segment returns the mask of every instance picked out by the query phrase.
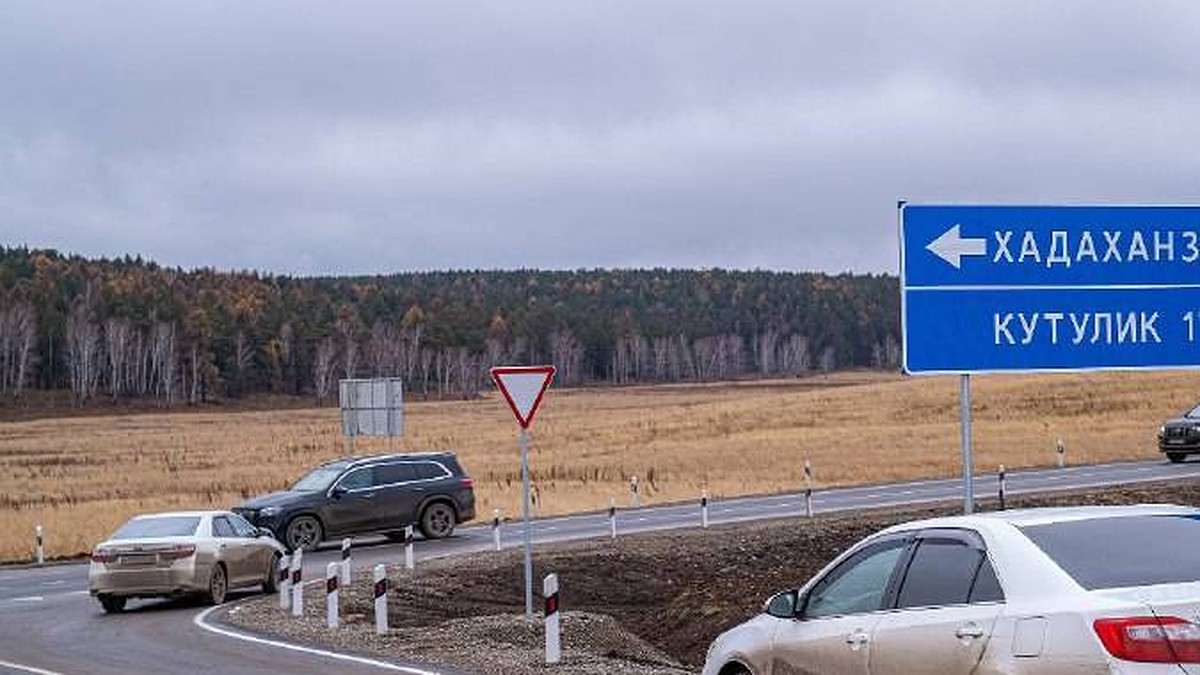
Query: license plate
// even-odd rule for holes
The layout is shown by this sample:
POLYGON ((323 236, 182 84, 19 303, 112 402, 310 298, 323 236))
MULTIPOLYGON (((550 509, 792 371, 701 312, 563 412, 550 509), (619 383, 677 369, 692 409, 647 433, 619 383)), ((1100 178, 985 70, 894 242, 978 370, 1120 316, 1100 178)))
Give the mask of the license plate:
POLYGON ((151 566, 155 564, 157 560, 157 556, 153 554, 135 554, 131 555, 124 555, 119 557, 118 564, 122 566, 151 566))

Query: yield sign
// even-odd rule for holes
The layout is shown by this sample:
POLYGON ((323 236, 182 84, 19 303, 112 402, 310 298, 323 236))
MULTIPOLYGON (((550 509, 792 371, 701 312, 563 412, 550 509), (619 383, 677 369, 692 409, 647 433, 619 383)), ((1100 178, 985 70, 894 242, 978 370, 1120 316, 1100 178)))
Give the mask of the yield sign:
POLYGON ((529 366, 527 367, 496 367, 491 369, 492 378, 510 406, 521 428, 528 428, 547 388, 551 382, 555 373, 555 366, 529 366))

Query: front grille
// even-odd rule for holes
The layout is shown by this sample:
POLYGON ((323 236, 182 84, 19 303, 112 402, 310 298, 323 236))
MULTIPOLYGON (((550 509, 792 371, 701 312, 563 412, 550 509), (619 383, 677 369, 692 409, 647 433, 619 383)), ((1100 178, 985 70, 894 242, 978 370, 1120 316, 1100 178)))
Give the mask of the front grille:
POLYGON ((1189 431, 1189 427, 1169 427, 1165 429, 1165 438, 1179 438, 1186 437, 1189 431))

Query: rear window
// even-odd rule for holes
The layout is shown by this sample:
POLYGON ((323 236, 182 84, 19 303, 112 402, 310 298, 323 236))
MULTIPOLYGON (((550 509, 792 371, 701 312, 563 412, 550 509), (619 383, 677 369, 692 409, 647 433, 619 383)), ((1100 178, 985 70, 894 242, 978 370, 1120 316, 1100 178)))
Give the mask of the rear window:
POLYGON ((190 536, 195 534, 201 519, 197 516, 163 516, 165 517, 137 518, 129 521, 112 535, 112 540, 143 538, 181 536, 190 536))
POLYGON ((1157 515, 1104 518, 1072 521, 1022 527, 1021 531, 1077 582, 1086 589, 1091 590, 1200 581, 1200 515, 1157 515))

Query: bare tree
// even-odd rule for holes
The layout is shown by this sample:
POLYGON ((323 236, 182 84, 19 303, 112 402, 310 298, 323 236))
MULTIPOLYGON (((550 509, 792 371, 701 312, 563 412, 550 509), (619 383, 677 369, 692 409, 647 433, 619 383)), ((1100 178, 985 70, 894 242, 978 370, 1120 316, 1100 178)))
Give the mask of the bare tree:
POLYGON ((313 367, 314 389, 318 405, 323 404, 330 392, 333 376, 333 364, 336 354, 336 348, 332 337, 327 337, 317 343, 313 367))
POLYGON ((129 373, 131 361, 135 360, 136 355, 131 353, 133 328, 127 319, 112 317, 105 322, 104 337, 104 352, 106 357, 108 386, 111 398, 115 401, 121 394, 128 393, 130 381, 129 373))
POLYGON ((33 348, 37 336, 36 315, 32 306, 24 302, 14 302, 6 306, 0 305, 0 393, 20 396, 28 380, 33 358, 33 348))
POLYGON ((66 346, 70 386, 75 404, 82 405, 93 397, 99 383, 101 352, 101 336, 99 327, 92 321, 91 290, 90 286, 86 295, 77 297, 70 308, 66 322, 66 346))
POLYGON ((821 353, 818 364, 821 371, 827 373, 833 370, 836 366, 836 354, 832 344, 824 348, 821 353))
POLYGON ((165 322, 157 322, 153 327, 151 340, 153 357, 152 362, 152 371, 154 375, 154 389, 156 397, 163 401, 168 408, 173 403, 174 399, 176 372, 176 333, 174 324, 165 322))
POLYGON ((551 360, 558 370, 557 377, 563 384, 574 384, 580 382, 582 374, 583 350, 581 345, 569 329, 564 327, 554 331, 549 337, 551 360))

